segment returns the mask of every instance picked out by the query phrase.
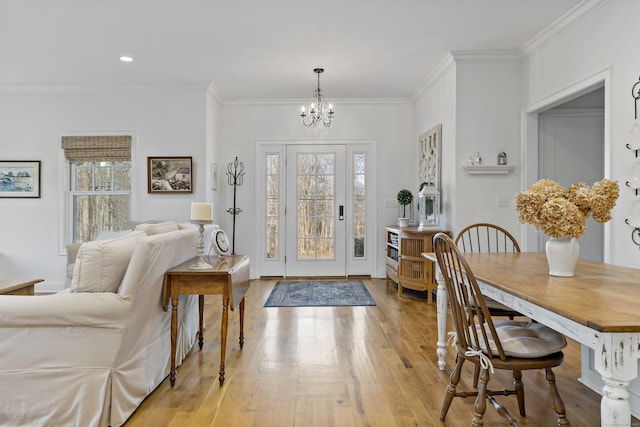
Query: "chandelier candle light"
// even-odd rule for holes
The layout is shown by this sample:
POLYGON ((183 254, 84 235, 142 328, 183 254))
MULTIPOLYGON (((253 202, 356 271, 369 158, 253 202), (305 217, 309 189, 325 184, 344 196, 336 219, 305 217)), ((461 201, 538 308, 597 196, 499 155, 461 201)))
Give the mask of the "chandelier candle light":
POLYGON ((190 221, 198 226, 199 232, 199 236, 197 250, 197 261, 189 267, 192 270, 201 270, 212 269, 213 267, 204 260, 204 225, 213 223, 213 205, 210 203, 197 203, 195 202, 191 204, 191 216, 190 221))
POLYGON ((313 70, 317 75, 317 89, 316 89, 313 102, 310 104, 309 113, 307 114, 305 107, 302 105, 301 112, 302 121, 305 126, 319 128, 320 126, 329 127, 331 126, 333 115, 334 114, 333 107, 331 103, 327 105, 323 99, 320 86, 320 74, 324 72, 324 68, 316 68, 313 70), (309 117, 309 121, 306 120, 307 116, 309 117))

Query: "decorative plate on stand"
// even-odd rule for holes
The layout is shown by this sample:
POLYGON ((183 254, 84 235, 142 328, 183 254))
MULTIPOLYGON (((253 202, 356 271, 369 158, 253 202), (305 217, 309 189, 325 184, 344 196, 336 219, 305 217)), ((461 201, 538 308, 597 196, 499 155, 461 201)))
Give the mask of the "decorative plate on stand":
POLYGON ((627 214, 627 223, 631 226, 636 228, 640 228, 640 199, 635 199, 637 200, 633 200, 629 206, 627 214))
POLYGON ((636 189, 640 188, 640 159, 636 159, 633 164, 628 173, 628 184, 630 188, 636 189))

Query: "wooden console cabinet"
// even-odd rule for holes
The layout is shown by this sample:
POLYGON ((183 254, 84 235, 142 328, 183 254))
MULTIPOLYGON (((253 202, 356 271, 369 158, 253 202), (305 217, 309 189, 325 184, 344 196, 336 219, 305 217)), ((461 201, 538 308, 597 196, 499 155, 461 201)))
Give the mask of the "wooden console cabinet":
POLYGON ((386 226, 386 282, 388 286, 390 280, 398 284, 398 296, 402 296, 403 288, 421 291, 427 291, 427 301, 432 303, 432 291, 438 287, 435 278, 435 266, 432 262, 422 257, 423 252, 432 252, 432 242, 434 235, 443 230, 430 228, 419 232, 417 227, 386 226))

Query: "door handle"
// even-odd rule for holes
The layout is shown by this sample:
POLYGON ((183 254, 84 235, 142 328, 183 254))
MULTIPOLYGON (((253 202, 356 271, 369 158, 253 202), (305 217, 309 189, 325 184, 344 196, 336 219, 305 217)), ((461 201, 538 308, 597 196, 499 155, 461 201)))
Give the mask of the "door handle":
POLYGON ((344 207, 343 205, 339 205, 339 220, 342 221, 344 220, 344 207))

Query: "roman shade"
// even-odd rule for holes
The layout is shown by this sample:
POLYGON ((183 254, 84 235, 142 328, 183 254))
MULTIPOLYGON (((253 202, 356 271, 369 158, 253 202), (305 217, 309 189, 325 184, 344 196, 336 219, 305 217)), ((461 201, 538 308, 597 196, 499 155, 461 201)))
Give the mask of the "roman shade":
POLYGON ((64 150, 65 156, 69 162, 117 161, 127 161, 131 160, 131 147, 132 137, 129 135, 107 135, 103 136, 62 136, 62 147, 64 150))

